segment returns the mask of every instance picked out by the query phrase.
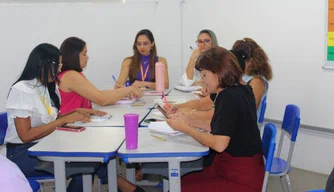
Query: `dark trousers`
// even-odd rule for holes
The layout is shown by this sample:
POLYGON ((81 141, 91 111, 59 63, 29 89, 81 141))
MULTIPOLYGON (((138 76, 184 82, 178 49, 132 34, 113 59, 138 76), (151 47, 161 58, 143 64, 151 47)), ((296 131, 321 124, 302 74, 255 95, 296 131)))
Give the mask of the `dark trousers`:
MULTIPOLYGON (((27 144, 8 144, 6 145, 7 151, 7 158, 16 164, 27 178, 32 177, 42 176, 49 173, 47 173, 47 172, 35 170, 34 167, 39 164, 40 160, 37 157, 28 155, 27 150, 31 147, 37 143, 29 143, 27 144)), ((82 182, 82 176, 81 174, 77 174, 71 176, 72 179, 70 183, 67 188, 67 192, 81 192, 83 191, 82 182)))
POLYGON ((328 178, 326 185, 326 190, 324 191, 329 192, 334 192, 334 167, 331 173, 328 178))

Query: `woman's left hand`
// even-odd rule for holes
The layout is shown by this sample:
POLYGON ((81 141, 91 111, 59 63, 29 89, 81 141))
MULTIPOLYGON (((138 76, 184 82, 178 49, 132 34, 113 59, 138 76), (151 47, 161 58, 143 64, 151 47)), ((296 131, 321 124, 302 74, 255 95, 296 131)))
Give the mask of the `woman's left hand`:
POLYGON ((184 121, 180 119, 166 119, 167 124, 174 130, 182 132, 186 132, 185 131, 188 127, 188 126, 185 121, 184 121))
POLYGON ((141 81, 135 80, 133 84, 131 85, 138 88, 144 87, 145 86, 145 82, 141 81))
POLYGON ((87 115, 92 115, 103 116, 107 114, 106 112, 98 110, 83 108, 79 108, 75 110, 77 112, 81 114, 85 115, 89 114, 87 115))

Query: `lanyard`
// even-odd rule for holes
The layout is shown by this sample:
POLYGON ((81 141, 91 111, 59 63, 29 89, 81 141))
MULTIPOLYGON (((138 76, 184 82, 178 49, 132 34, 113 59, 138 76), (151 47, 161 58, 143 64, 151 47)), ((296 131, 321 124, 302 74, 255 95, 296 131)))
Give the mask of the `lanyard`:
POLYGON ((39 90, 37 86, 35 89, 36 89, 39 95, 40 99, 47 111, 49 116, 51 117, 53 112, 52 110, 51 101, 49 94, 46 87, 45 88, 44 95, 47 97, 43 97, 42 95, 42 91, 39 90))
POLYGON ((42 102, 47 111, 49 116, 52 116, 52 109, 51 104, 47 105, 47 104, 44 97, 41 95, 40 94, 40 99, 42 102))
POLYGON ((146 69, 145 73, 144 75, 142 64, 140 66, 141 71, 142 81, 145 81, 149 67, 149 64, 146 69))

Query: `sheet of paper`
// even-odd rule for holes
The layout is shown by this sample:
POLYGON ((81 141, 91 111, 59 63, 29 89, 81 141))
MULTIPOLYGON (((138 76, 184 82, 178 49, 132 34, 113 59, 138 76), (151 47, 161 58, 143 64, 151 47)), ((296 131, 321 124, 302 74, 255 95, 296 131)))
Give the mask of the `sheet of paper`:
POLYGON ((138 100, 138 99, 134 97, 135 98, 125 98, 120 100, 115 103, 116 104, 131 104, 138 100))
POLYGON ((153 132, 164 134, 171 135, 169 136, 174 136, 184 134, 184 133, 177 131, 174 130, 164 121, 160 122, 152 122, 148 125, 148 129, 149 129, 153 132))

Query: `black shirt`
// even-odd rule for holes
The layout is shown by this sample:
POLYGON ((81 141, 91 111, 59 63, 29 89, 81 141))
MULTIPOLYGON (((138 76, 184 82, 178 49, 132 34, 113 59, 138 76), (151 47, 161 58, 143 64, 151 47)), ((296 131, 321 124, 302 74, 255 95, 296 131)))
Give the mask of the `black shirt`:
MULTIPOLYGON (((224 151, 235 157, 251 157, 256 154, 261 154, 262 150, 260 134, 257 124, 256 106, 255 99, 251 86, 238 84, 224 89, 219 94, 211 94, 210 97, 215 102, 214 104, 215 108, 213 117, 211 121, 211 134, 216 135, 222 135, 230 137, 230 143, 224 151)), ((206 165, 210 165, 214 159, 216 152, 210 148, 210 152, 204 161, 206 165)))

